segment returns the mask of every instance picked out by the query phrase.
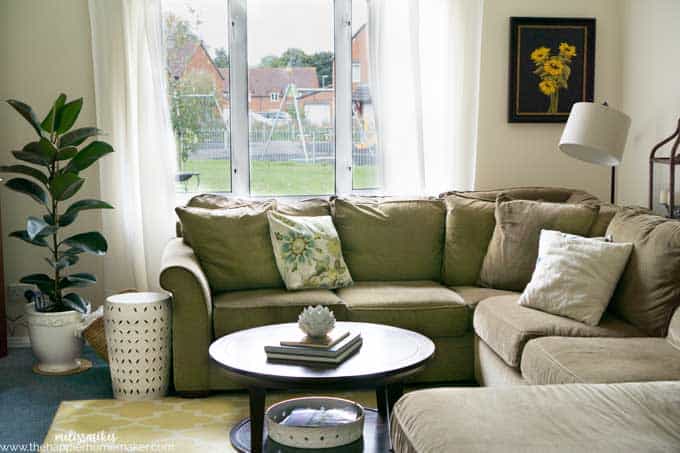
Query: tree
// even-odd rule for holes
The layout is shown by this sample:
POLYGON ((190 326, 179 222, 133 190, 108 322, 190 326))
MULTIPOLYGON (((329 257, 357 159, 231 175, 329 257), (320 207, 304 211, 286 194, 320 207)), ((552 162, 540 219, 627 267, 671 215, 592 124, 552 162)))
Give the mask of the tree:
POLYGON ((199 42, 200 40, 194 31, 189 21, 180 18, 172 13, 168 13, 165 17, 165 23, 164 30, 166 41, 166 48, 170 49, 181 47, 188 43, 195 42, 199 42))
POLYGON ((215 54, 214 61, 215 65, 219 68, 228 68, 230 63, 229 55, 225 48, 217 48, 215 54))
POLYGON ((200 129, 224 128, 215 94, 214 80, 209 75, 199 72, 190 72, 180 79, 171 78, 169 82, 171 95, 171 122, 176 136, 178 140, 180 163, 186 162, 193 147, 198 141, 200 129))
POLYGON ((306 54, 303 50, 295 48, 289 48, 280 56, 268 55, 262 58, 260 62, 260 67, 270 67, 274 68, 279 67, 315 67, 320 86, 327 86, 333 84, 333 53, 325 51, 317 52, 310 55, 306 54))

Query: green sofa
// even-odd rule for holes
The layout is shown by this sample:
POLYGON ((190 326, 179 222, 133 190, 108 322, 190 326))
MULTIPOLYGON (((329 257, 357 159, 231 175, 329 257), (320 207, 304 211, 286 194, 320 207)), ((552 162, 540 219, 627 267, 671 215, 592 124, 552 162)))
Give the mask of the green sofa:
MULTIPOLYGON (((515 199, 539 200, 557 203, 597 204, 600 212, 587 233, 592 236, 604 236, 614 215, 621 216, 621 208, 604 204, 585 192, 556 188, 517 188, 483 192, 449 192, 437 198, 403 200, 381 197, 317 199, 285 203, 274 200, 247 200, 209 195, 196 196, 179 212, 184 224, 178 224, 178 237, 167 245, 162 262, 160 285, 173 294, 173 374, 175 389, 184 394, 240 387, 209 359, 208 348, 213 340, 231 332, 262 325, 295 321, 303 307, 318 303, 332 308, 338 320, 384 323, 413 330, 429 336, 436 344, 436 356, 414 380, 421 382, 477 381, 483 384, 525 383, 520 359, 524 346, 541 337, 574 336, 663 337, 665 329, 649 334, 627 320, 635 316, 634 311, 618 309, 607 314, 604 326, 590 330, 573 325, 578 323, 516 305, 517 292, 478 286, 478 276, 493 230, 494 202, 499 194, 515 199), (332 215, 341 241, 344 257, 356 284, 336 291, 325 290, 287 291, 276 272, 264 213, 271 208, 290 215, 332 215), (221 217, 223 212, 233 212, 229 221, 221 217), (199 250, 204 259, 201 263, 193 249, 199 250), (188 234, 200 230, 201 238, 188 234)), ((676 306, 680 295, 672 292, 663 302, 676 306)))

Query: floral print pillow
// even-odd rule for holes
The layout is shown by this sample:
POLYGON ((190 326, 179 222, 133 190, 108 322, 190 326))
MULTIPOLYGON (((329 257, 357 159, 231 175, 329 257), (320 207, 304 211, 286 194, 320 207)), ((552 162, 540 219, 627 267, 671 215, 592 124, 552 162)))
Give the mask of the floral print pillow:
POLYGON ((292 290, 320 288, 332 289, 349 286, 353 284, 351 276, 342 255, 341 244, 331 216, 319 216, 309 217, 284 215, 274 211, 269 211, 268 216, 270 235, 278 269, 287 289, 292 290))

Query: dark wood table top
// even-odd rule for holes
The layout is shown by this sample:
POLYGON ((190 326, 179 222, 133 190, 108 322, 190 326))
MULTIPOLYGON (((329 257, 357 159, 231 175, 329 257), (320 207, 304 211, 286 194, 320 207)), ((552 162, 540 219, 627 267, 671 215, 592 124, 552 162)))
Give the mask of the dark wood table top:
POLYGON ((209 349, 209 356, 236 378, 247 384, 260 385, 275 388, 279 387, 304 386, 344 385, 351 387, 363 385, 381 385, 396 381, 423 368, 426 362, 434 355, 435 347, 430 339, 418 333, 404 329, 378 324, 350 322, 337 322, 336 329, 360 332, 364 343, 358 352, 339 365, 318 365, 292 364, 268 361, 264 349, 265 345, 278 345, 279 341, 299 336, 299 329, 296 323, 279 324, 259 327, 236 332, 225 336, 212 343, 209 349))

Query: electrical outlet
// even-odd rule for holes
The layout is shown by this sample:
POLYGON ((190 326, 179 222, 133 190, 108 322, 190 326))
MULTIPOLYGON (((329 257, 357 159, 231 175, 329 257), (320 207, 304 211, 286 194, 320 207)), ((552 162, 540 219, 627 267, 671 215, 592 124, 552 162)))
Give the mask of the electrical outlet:
POLYGON ((14 283, 8 285, 8 304, 26 303, 26 300, 24 294, 27 290, 35 289, 34 285, 25 284, 21 283, 14 283))

